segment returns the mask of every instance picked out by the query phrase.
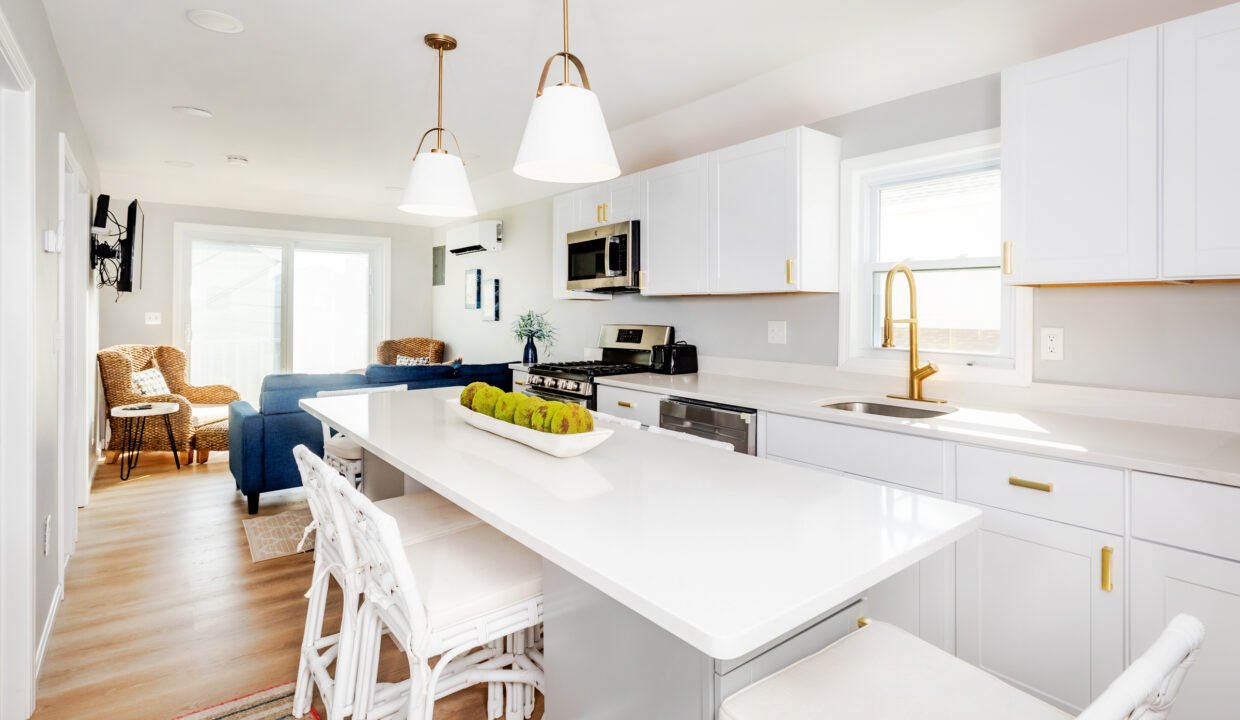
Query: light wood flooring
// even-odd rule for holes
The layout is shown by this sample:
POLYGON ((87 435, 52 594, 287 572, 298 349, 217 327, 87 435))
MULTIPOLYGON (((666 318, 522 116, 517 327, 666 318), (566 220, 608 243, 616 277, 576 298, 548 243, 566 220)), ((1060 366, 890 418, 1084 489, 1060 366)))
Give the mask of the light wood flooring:
MULTIPOLYGON (((35 720, 83 720, 92 718, 162 720, 295 679, 313 556, 311 552, 252 564, 241 521, 246 515, 244 499, 236 492, 225 453, 213 453, 208 464, 174 468, 170 453, 144 453, 129 482, 119 482, 116 465, 99 466, 89 506, 81 510, 78 545, 66 572, 66 589, 40 676, 35 720)), ((438 702, 436 720, 485 720, 485 689, 476 687, 438 702)), ((275 514, 304 501, 301 488, 263 495, 260 514, 275 514)), ((404 664, 393 648, 386 649, 381 672, 386 680, 398 677, 404 664)), ((534 719, 542 717, 541 698, 534 719)))

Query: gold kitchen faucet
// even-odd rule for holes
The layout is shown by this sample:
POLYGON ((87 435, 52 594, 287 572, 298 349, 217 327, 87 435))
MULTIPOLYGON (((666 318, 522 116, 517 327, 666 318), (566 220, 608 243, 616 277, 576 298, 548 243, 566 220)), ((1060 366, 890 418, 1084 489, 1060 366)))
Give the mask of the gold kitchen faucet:
POLYGON ((922 386, 925 379, 938 372, 938 366, 932 362, 919 366, 919 344, 915 279, 911 270, 907 265, 901 263, 892 267, 886 274, 882 348, 894 348, 893 327, 895 323, 907 324, 909 328, 909 367, 908 390, 906 395, 890 394, 891 398, 937 403, 942 403, 947 401, 923 397, 922 386), (909 317, 905 319, 893 319, 892 300, 893 281, 896 273, 902 273, 907 279, 909 290, 909 317))

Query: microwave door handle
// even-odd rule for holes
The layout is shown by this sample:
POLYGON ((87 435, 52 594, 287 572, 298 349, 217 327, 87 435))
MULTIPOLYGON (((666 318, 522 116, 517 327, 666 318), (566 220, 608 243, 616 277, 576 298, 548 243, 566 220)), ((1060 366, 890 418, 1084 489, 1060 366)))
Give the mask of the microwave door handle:
POLYGON ((615 237, 609 236, 606 240, 603 250, 604 262, 604 276, 609 278, 615 275, 610 263, 611 257, 611 245, 618 243, 615 237))

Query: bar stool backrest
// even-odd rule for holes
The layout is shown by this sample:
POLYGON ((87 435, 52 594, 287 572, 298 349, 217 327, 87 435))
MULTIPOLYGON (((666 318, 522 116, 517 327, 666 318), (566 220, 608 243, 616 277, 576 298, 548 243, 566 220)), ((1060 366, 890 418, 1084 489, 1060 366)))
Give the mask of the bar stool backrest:
POLYGON ((1174 617, 1159 637, 1144 654, 1135 661, 1100 695, 1078 716, 1078 720, 1165 720, 1168 716, 1188 669, 1194 662, 1204 637, 1204 625, 1195 617, 1182 614, 1174 617))

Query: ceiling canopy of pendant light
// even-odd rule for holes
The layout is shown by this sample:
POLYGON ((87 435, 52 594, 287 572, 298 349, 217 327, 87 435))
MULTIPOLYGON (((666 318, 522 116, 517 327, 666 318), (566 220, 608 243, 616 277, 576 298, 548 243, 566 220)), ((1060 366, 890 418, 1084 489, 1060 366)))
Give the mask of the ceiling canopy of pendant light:
POLYGON ((581 60, 569 52, 568 13, 568 0, 563 0, 563 26, 564 50, 551 56, 545 63, 513 170, 518 175, 540 181, 566 183, 584 183, 605 181, 621 174, 603 113, 597 97, 591 89, 587 74, 581 60), (547 75, 555 58, 563 58, 563 83, 546 88, 547 75), (570 82, 570 64, 576 67, 581 80, 581 87, 570 82))
POLYGON ((437 126, 426 131, 420 139, 401 202, 397 209, 412 214, 442 217, 468 217, 478 214, 462 160, 459 156, 460 147, 455 135, 443 126, 443 54, 458 47, 455 38, 441 34, 427 34, 423 41, 438 53, 438 103, 437 126), (450 133, 457 146, 458 155, 451 155, 443 146, 444 132, 450 133), (436 134, 436 147, 426 152, 421 151, 425 140, 432 132, 436 134))

